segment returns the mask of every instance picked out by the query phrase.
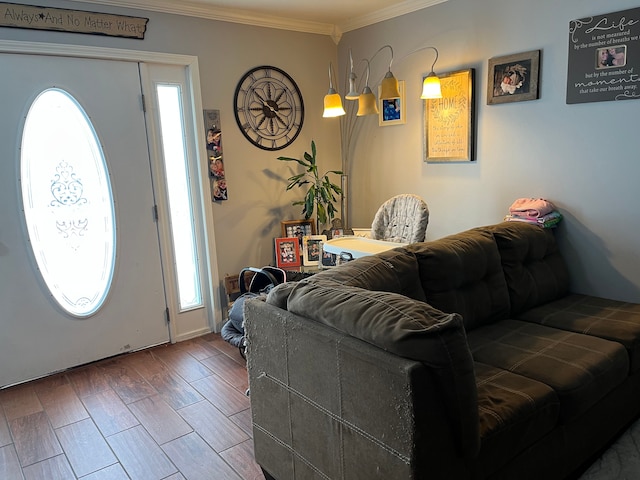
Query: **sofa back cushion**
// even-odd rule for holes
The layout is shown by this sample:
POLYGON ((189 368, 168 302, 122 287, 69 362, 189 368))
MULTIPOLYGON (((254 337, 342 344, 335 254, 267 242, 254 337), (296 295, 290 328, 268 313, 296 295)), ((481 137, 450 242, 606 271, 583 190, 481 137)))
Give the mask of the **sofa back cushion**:
POLYGON ((423 302, 425 298, 420 281, 418 269, 418 264, 415 254, 402 247, 398 247, 375 255, 362 257, 339 266, 320 272, 312 277, 312 281, 321 281, 328 278, 333 282, 348 286, 355 286, 374 291, 381 291, 398 293, 423 302))
MULTIPOLYGON (((444 313, 423 302, 414 300, 396 293, 376 291, 336 283, 327 278, 309 278, 288 286, 287 309, 291 312, 303 316, 402 357, 419 361, 430 367, 438 379, 447 415, 462 455, 470 458, 476 455, 479 449, 479 418, 477 404, 477 393, 473 363, 461 317, 454 313, 444 313)), ((276 294, 274 288, 267 298, 267 303, 276 294)), ((362 378, 362 389, 366 390, 367 379, 362 378)))
POLYGON ((430 242, 411 244, 406 248, 414 253, 418 261, 420 278, 427 302, 434 307, 445 312, 460 314, 464 320, 465 327, 470 330, 508 317, 510 309, 509 297, 498 250, 492 234, 480 227, 430 242))
POLYGON ((511 315, 517 315, 529 309, 560 298, 569 292, 569 274, 565 263, 560 253, 552 230, 520 222, 505 222, 485 228, 493 234, 498 248, 510 297, 511 315))

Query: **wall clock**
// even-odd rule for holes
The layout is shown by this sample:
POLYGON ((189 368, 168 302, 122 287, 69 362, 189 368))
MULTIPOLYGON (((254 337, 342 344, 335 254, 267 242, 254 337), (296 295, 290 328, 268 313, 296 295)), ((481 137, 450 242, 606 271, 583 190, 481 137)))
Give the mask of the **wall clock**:
POLYGON ((279 68, 271 66, 259 66, 248 71, 240 80, 235 90, 234 99, 235 118, 240 129, 246 138, 253 144, 261 149, 273 151, 283 149, 294 141, 300 132, 303 124, 304 116, 304 106, 301 92, 292 77, 279 68))

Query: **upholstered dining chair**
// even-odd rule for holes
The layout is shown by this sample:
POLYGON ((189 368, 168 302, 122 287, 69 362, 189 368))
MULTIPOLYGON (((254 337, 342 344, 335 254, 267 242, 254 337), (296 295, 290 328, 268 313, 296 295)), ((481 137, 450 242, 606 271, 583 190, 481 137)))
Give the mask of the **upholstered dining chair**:
POLYGON ((429 217, 429 210, 425 201, 419 196, 412 194, 400 194, 389 199, 380 206, 374 217, 371 228, 371 238, 381 240, 403 243, 410 243, 421 242, 425 240, 429 217))

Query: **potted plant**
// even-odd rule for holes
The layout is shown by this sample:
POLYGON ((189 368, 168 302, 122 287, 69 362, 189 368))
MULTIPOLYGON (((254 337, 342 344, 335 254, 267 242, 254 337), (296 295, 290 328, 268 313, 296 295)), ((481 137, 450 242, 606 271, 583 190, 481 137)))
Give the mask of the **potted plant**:
POLYGON ((323 175, 319 175, 316 159, 316 145, 312 139, 311 146, 311 154, 305 151, 303 159, 299 159, 287 157, 278 157, 277 159, 283 161, 296 162, 304 168, 305 172, 289 177, 288 180, 287 191, 295 187, 303 188, 307 184, 308 188, 303 200, 292 202, 292 205, 303 205, 302 213, 305 219, 311 218, 315 209, 316 213, 316 231, 320 232, 320 225, 324 225, 329 220, 333 219, 337 211, 333 203, 337 201, 336 195, 341 195, 342 191, 341 187, 331 182, 329 178, 329 174, 342 175, 341 171, 333 170, 327 171, 323 175))

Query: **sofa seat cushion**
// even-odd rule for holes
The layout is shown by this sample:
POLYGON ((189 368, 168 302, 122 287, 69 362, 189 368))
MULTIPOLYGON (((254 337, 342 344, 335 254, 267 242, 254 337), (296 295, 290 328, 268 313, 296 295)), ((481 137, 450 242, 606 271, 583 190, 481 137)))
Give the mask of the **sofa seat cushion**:
POLYGON ((621 343, 627 350, 630 360, 630 373, 640 370, 640 305, 613 300, 577 294, 573 294, 522 313, 515 318, 574 332, 591 335, 621 343))
POLYGON ((560 401, 560 419, 565 423, 577 418, 623 381, 627 376, 629 366, 628 357, 624 348, 621 344, 595 337, 516 320, 506 320, 477 329, 468 333, 468 340, 475 361, 488 364, 544 383, 555 391, 560 401))
POLYGON ((477 406, 477 397, 473 362, 466 338, 466 334, 460 315, 441 312, 427 304, 395 293, 368 290, 332 282, 327 279, 320 281, 311 278, 296 283, 290 291, 287 301, 287 310, 335 329, 400 356, 422 362, 432 370, 440 385, 444 404, 448 410, 448 418, 456 435, 461 454, 468 457, 476 455, 479 448, 479 426, 477 406))
POLYGON ((510 307, 507 287, 500 260, 500 256, 492 234, 488 231, 478 228, 433 241, 408 245, 407 249, 415 253, 418 260, 423 291, 429 304, 445 312, 458 313, 463 317, 467 332, 481 325, 509 317, 510 307))
POLYGON ((479 457, 482 461, 478 466, 483 472, 483 477, 492 473, 500 468, 509 460, 552 431, 557 424, 559 416, 560 403, 555 391, 548 386, 538 381, 481 363, 476 362, 475 367, 478 395, 478 404, 480 420, 481 450, 479 457))
POLYGON ((510 298, 511 310, 511 317, 518 313, 559 298, 567 294, 569 286, 569 273, 558 247, 552 230, 521 222, 504 222, 486 228, 493 234, 499 251, 510 298))

